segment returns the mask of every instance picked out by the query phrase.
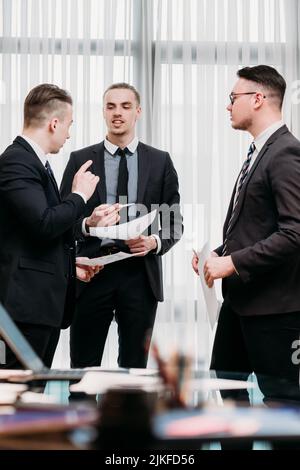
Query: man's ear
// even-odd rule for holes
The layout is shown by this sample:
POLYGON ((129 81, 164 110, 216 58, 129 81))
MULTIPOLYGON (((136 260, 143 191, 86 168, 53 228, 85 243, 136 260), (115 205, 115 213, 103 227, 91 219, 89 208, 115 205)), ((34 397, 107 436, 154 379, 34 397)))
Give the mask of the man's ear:
POLYGON ((136 119, 138 120, 140 118, 142 111, 141 106, 138 106, 137 111, 137 115, 136 119))
POLYGON ((257 92, 255 95, 255 109, 257 109, 261 107, 264 101, 265 97, 264 93, 260 92, 257 92))
POLYGON ((50 122, 49 123, 49 129, 51 132, 55 132, 57 126, 58 120, 58 118, 52 118, 50 122))

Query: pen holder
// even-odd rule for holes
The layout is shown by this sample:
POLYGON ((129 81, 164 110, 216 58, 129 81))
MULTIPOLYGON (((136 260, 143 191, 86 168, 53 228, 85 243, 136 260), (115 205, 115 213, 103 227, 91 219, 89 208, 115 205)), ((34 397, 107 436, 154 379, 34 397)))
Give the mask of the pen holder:
POLYGON ((98 437, 95 443, 95 448, 100 449, 110 450, 117 449, 143 449, 150 448, 153 438, 151 428, 151 419, 154 413, 155 401, 155 394, 136 389, 109 389, 103 396, 99 405, 100 416, 98 427, 98 437))

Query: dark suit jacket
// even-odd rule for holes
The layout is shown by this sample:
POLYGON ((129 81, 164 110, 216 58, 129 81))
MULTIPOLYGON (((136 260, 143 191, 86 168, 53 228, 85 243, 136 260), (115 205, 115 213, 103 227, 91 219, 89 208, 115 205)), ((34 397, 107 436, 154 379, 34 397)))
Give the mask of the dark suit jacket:
POLYGON ((15 321, 58 327, 66 327, 70 322, 74 300, 72 296, 72 278, 75 285, 74 274, 75 264, 73 231, 72 227, 84 210, 85 204, 80 195, 70 193, 62 203, 56 184, 54 185, 40 160, 31 147, 23 138, 17 137, 0 157, 0 299, 15 321), (67 289, 69 296, 65 304, 67 289))
MULTIPOLYGON (((300 311, 300 143, 289 131, 285 124, 269 138, 257 157, 242 188, 234 216, 232 226, 227 238, 227 254, 231 254, 233 262, 239 274, 235 274, 223 280, 223 294, 228 297, 233 309, 241 315, 259 315, 300 311)), ((235 189, 234 189, 224 227, 224 239, 231 214, 235 189)), ((220 255, 222 251, 222 246, 215 250, 220 255)))
MULTIPOLYGON (((145 205, 150 212, 152 205, 160 205, 165 204, 174 208, 170 215, 170 225, 167 217, 161 217, 161 230, 158 229, 158 220, 152 225, 153 233, 158 233, 161 239, 162 247, 159 255, 166 253, 179 239, 183 231, 182 218, 179 208, 180 197, 178 190, 178 177, 169 154, 139 142, 138 149, 138 182, 137 203, 145 205)), ((69 193, 74 175, 80 166, 90 158, 93 162, 90 170, 101 178, 97 189, 87 204, 84 216, 89 216, 95 207, 106 202, 106 191, 104 157, 104 142, 72 152, 62 180, 61 191, 63 199, 69 193)), ((151 288, 156 299, 162 302, 163 296, 161 257, 150 252, 144 259, 146 270, 151 288)), ((102 241, 93 237, 82 237, 81 224, 78 224, 77 237, 81 242, 79 252, 80 256, 96 257, 99 253, 102 241)))

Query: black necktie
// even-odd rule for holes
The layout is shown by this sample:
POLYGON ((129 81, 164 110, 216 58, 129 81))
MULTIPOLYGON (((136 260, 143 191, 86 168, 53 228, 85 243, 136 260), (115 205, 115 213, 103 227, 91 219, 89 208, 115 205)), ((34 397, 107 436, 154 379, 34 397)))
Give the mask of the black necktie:
MULTIPOLYGON (((122 204, 128 204, 128 172, 126 154, 126 149, 118 148, 118 155, 120 155, 118 178, 117 190, 116 201, 122 204)), ((126 206, 120 213, 121 218, 120 223, 126 222, 128 219, 128 209, 126 206)))
POLYGON ((56 191, 59 192, 55 177, 49 162, 47 161, 46 160, 45 168, 51 181, 56 191))

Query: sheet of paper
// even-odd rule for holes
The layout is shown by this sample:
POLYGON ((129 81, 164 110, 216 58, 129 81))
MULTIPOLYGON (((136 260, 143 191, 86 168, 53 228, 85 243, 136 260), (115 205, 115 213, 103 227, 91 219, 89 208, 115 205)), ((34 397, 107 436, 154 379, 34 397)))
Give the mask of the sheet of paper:
POLYGON ((70 386, 70 390, 74 392, 83 392, 90 394, 104 393, 107 389, 119 387, 122 388, 139 388, 149 390, 158 390, 161 383, 160 377, 146 376, 140 376, 133 374, 110 372, 88 371, 84 376, 79 383, 70 386))
MULTIPOLYGON (((127 259, 133 256, 137 256, 137 254, 136 253, 132 254, 132 253, 119 252, 113 254, 95 258, 77 257, 76 259, 76 263, 79 264, 89 266, 96 266, 109 264, 126 259, 127 259)), ((140 254, 138 255, 143 254, 147 252, 141 252, 143 253, 138 253, 140 254)))
POLYGON ((153 211, 141 217, 139 217, 126 223, 122 224, 105 227, 90 227, 90 235, 101 238, 117 239, 126 240, 137 238, 139 236, 152 224, 156 216, 157 210, 153 210, 153 211))
POLYGON ((213 285, 210 289, 206 284, 203 272, 204 265, 207 259, 210 257, 211 253, 208 242, 206 242, 201 251, 196 251, 199 259, 199 272, 201 284, 206 306, 209 320, 211 328, 213 329, 216 322, 218 318, 220 307, 220 305, 217 299, 215 288, 213 285))
POLYGON ((191 390, 195 391, 199 390, 204 391, 219 390, 227 390, 244 389, 255 388, 257 387, 256 383, 239 380, 226 379, 210 378, 196 378, 189 381, 188 386, 191 390))

